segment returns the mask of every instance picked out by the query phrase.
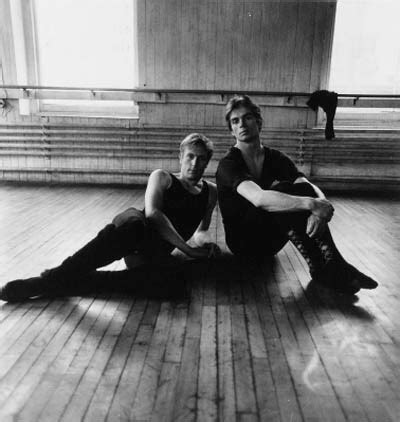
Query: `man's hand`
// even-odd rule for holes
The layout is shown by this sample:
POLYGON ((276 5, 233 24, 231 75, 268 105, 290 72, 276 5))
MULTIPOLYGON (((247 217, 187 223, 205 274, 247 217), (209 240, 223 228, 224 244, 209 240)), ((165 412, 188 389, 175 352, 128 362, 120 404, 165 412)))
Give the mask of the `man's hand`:
POLYGON ((311 211, 312 215, 319 218, 320 219, 325 220, 325 222, 329 222, 333 216, 334 211, 334 207, 333 206, 328 200, 319 198, 314 198, 312 204, 311 211))
POLYGON ((311 214, 308 219, 307 224, 307 235, 311 237, 312 238, 321 236, 324 232, 327 226, 327 220, 321 218, 313 214, 311 214))

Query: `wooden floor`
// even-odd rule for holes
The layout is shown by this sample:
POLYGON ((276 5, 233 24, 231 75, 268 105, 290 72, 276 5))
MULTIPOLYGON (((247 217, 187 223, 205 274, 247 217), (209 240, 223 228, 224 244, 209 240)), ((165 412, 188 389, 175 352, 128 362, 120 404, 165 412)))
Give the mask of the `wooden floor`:
MULTIPOLYGON (((381 282, 376 291, 362 291, 356 304, 310 287, 306 265, 290 244, 271 263, 236 262, 226 253, 222 260, 206 264, 190 263, 185 266, 185 275, 191 287, 190 298, 170 301, 130 297, 116 294, 49 300, 38 300, 17 304, 0 303, 0 421, 200 421, 396 421, 400 420, 400 199, 332 197, 336 211, 332 229, 340 249, 351 262, 381 282)), ((26 187, 3 185, 0 189, 0 259, 1 285, 11 279, 35 275, 56 264, 87 241, 118 212, 131 205, 141 206, 144 191, 123 189, 71 187, 26 187)), ((225 241, 219 217, 213 220, 213 232, 222 247, 225 241)), ((123 269, 120 262, 112 265, 112 269, 123 269)))

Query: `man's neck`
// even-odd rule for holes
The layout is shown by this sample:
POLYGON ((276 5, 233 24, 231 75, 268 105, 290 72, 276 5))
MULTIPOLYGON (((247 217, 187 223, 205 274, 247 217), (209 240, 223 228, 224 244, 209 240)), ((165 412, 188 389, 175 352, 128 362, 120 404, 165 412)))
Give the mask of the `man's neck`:
POLYGON ((263 152, 263 147, 262 147, 260 139, 258 137, 258 139, 252 142, 243 142, 237 141, 235 145, 235 147, 239 149, 245 155, 251 157, 255 157, 259 155, 263 152))
POLYGON ((201 190, 202 185, 201 180, 202 182, 202 178, 198 179, 190 179, 183 177, 179 172, 179 175, 177 177, 179 181, 180 181, 184 188, 190 192, 197 192, 200 188, 201 190))

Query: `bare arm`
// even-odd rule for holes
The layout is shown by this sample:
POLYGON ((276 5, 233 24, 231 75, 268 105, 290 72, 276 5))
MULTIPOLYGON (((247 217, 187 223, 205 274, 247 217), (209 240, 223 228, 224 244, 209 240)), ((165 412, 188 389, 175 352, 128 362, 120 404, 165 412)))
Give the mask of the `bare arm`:
POLYGON ((172 182, 171 177, 167 172, 159 169, 155 171, 150 175, 145 194, 145 214, 148 221, 158 232, 162 238, 189 256, 196 258, 208 257, 208 252, 207 248, 193 248, 189 246, 176 230, 171 222, 162 210, 163 208, 163 200, 165 192, 170 186, 172 182))
MULTIPOLYGON (((318 237, 322 235, 326 229, 330 219, 321 217, 315 214, 311 214, 308 219, 306 233, 311 237, 318 237)), ((298 177, 294 183, 308 183, 313 189, 317 196, 317 198, 327 200, 324 194, 319 187, 313 184, 305 177, 298 177)), ((334 210, 332 206, 332 214, 334 210)))
POLYGON ((329 221, 333 213, 333 208, 328 200, 321 198, 304 197, 291 195, 271 190, 262 190, 254 181, 246 180, 239 184, 236 191, 255 206, 263 209, 269 212, 289 212, 308 211, 317 216, 328 220, 329 221))
POLYGON ((217 200, 217 190, 215 184, 208 182, 209 190, 209 195, 208 202, 205 214, 199 226, 196 231, 193 235, 193 239, 196 245, 201 246, 206 246, 210 251, 209 256, 215 256, 220 252, 218 247, 212 240, 209 232, 209 228, 213 212, 215 208, 217 200))

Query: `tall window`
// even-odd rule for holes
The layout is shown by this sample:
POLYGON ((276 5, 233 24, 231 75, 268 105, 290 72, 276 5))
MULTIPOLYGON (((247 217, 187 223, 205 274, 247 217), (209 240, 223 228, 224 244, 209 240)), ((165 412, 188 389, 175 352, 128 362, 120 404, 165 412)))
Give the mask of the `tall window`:
MULTIPOLYGON (((138 84, 135 21, 135 0, 14 0, 22 6, 14 8, 13 25, 23 25, 24 44, 28 73, 34 74, 35 84, 42 86, 96 88, 134 88, 138 84), (26 25, 27 19, 33 25, 26 25), (29 49, 35 52, 29 56, 29 49)), ((51 112, 59 112, 66 111, 87 114, 126 114, 131 115, 137 111, 133 101, 47 100, 41 100, 40 111, 51 112)))
POLYGON ((132 87, 138 84, 134 69, 133 1, 127 0, 34 0, 35 12, 39 75, 41 85, 60 86, 109 87, 117 88, 132 87))
POLYGON ((400 94, 400 27, 399 23, 400 9, 400 0, 338 0, 337 6, 334 37, 330 76, 330 88, 340 93, 381 94, 400 94))

